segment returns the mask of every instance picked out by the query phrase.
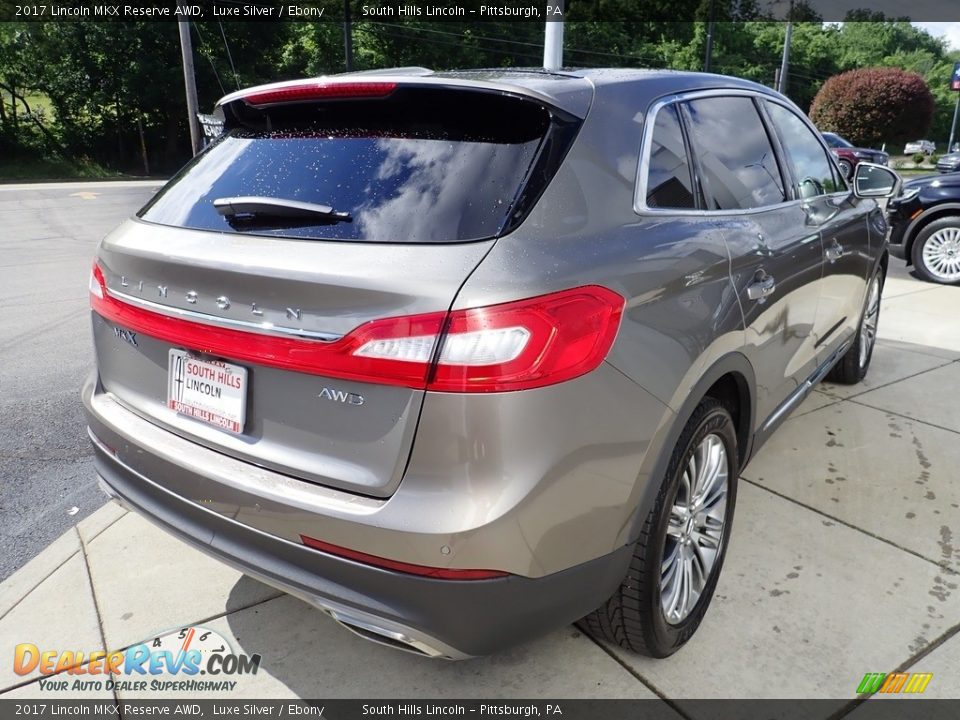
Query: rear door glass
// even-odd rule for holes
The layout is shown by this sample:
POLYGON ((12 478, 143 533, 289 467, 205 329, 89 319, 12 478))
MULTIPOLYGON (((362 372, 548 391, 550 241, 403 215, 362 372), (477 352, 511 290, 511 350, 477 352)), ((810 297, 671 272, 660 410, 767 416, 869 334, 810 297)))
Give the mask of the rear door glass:
POLYGON ((269 128, 236 127, 182 170, 140 214, 142 220, 160 224, 222 232, 238 232, 294 238, 407 243, 452 242, 495 237, 503 228, 551 123, 550 113, 539 105, 514 98, 462 93, 435 94, 432 99, 410 94, 392 102, 334 103, 283 113, 264 122, 269 128), (321 219, 297 220, 263 217, 222 217, 213 206, 214 199, 241 196, 265 197, 327 205, 352 217, 345 223, 321 219))

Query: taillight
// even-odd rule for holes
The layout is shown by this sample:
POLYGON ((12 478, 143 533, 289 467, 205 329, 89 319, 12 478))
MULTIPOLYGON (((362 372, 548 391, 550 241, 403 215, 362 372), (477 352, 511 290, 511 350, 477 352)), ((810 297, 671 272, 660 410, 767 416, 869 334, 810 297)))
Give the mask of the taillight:
MULTIPOLYGON (((449 312, 427 383, 428 390, 451 392, 491 392, 527 389, 558 383, 584 374, 596 368, 606 356, 616 336, 624 304, 623 297, 600 286, 588 286, 489 307, 449 312)), ((379 321, 378 337, 362 344, 353 354, 359 358, 382 363, 382 371, 389 374, 394 366, 406 364, 427 366, 433 356, 437 336, 426 334, 408 334, 390 325, 405 322, 405 318, 379 321)))
POLYGON ((594 370, 605 358, 616 338, 625 300, 613 291, 599 286, 587 286, 495 306, 451 312, 435 367, 428 384, 430 390, 454 392, 490 392, 529 389, 566 381, 594 370))
POLYGON ((215 356, 317 375, 442 392, 493 392, 529 389, 559 383, 590 372, 602 363, 616 337, 624 305, 623 297, 601 286, 587 286, 494 306, 382 319, 368 322, 333 343, 236 329, 175 317, 125 302, 109 293, 100 266, 94 265, 90 279, 91 307, 109 322, 176 345, 215 356))
POLYGON ((480 580, 506 577, 508 573, 496 570, 441 568, 413 564, 389 559, 338 546, 300 534, 303 544, 313 549, 361 563, 389 570, 431 578, 451 580, 480 580))
POLYGON ((102 271, 95 262, 92 267, 88 285, 92 304, 94 299, 103 300, 105 295, 105 280, 102 271))
POLYGON ((320 82, 299 83, 294 85, 252 91, 248 94, 243 95, 243 101, 252 106, 262 106, 283 103, 302 102, 327 99, 352 98, 376 98, 385 97, 395 91, 396 83, 390 82, 320 82))

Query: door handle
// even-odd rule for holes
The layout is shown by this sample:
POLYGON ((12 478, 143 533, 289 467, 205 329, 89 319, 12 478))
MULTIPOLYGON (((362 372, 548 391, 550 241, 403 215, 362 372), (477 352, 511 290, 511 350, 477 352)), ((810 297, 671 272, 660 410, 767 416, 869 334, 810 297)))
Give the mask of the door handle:
POLYGON ((825 250, 825 254, 827 261, 833 262, 843 257, 844 253, 844 247, 834 240, 833 244, 825 250))
POLYGON ((766 298, 773 294, 776 289, 776 282, 774 277, 770 275, 766 275, 747 287, 747 294, 749 299, 764 302, 766 298))

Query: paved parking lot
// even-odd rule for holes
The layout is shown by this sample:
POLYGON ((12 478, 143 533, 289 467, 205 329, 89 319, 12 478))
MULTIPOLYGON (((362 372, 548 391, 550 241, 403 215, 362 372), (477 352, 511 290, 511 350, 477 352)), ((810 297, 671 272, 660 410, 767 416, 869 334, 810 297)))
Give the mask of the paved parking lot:
MULTIPOLYGON (((0 291, 25 306, 48 294, 51 281, 63 297, 42 299, 52 311, 40 322, 9 312, 3 317, 2 501, 4 543, 16 541, 37 524, 61 523, 42 540, 58 539, 0 585, 0 654, 22 641, 53 648, 121 649, 163 631, 196 623, 216 631, 244 652, 262 654, 261 673, 244 679, 229 697, 515 697, 720 698, 739 697, 836 698, 847 712, 863 674, 901 669, 935 674, 924 696, 960 698, 960 487, 956 481, 960 464, 960 289, 929 285, 910 277, 896 259, 884 295, 878 344, 868 380, 856 387, 820 386, 744 472, 726 565, 705 623, 689 645, 669 660, 650 661, 596 642, 572 627, 498 656, 456 664, 425 660, 359 640, 310 607, 240 575, 177 542, 145 521, 110 504, 77 523, 63 508, 80 497, 90 510, 103 502, 94 492, 76 392, 89 359, 84 315, 86 272, 95 235, 137 204, 147 189, 100 189, 96 200, 69 199, 71 190, 44 190, 43 203, 57 204, 64 213, 53 225, 29 238, 0 234, 7 282, 0 291), (77 237, 74 219, 103 201, 85 236, 77 237)), ((0 663, 0 690, 10 697, 43 697, 35 678, 15 676, 9 663, 0 663)), ((0 219, 8 226, 19 205, 0 189, 0 219)), ((47 221, 47 210, 30 208, 37 228, 47 221)))

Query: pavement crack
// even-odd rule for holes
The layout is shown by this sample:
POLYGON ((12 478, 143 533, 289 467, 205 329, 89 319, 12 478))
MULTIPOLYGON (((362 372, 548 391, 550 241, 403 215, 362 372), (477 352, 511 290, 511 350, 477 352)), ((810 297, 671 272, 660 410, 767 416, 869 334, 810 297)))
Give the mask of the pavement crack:
MULTIPOLYGON (((915 665, 955 636, 960 632, 960 622, 948 629, 930 643, 925 645, 922 650, 916 652, 891 672, 903 672, 915 665)), ((850 714, 859 706, 870 699, 872 695, 858 697, 827 718, 827 720, 837 720, 850 714)))
MULTIPOLYGON (((941 369, 946 366, 958 361, 939 358, 942 362, 942 364, 913 373, 879 385, 869 387, 861 391, 844 396, 833 394, 829 388, 816 388, 822 393, 838 400, 853 400, 875 391, 912 379, 933 371, 941 369)), ((936 357, 934 356, 926 355, 925 357, 936 357)))
POLYGON ((677 701, 670 698, 662 691, 633 668, 625 662, 603 642, 588 633, 583 633, 588 638, 599 648, 645 687, 652 692, 662 701, 676 713, 687 720, 694 720, 690 715, 681 708, 677 701))
MULTIPOLYGON (((77 535, 80 545, 95 611, 97 618, 98 627, 104 652, 107 650, 107 644, 102 615, 94 583, 85 541, 76 525, 73 529, 77 535)), ((119 697, 114 686, 111 692, 115 703, 119 705, 119 697)))
POLYGON ((948 564, 929 558, 918 552, 900 545, 890 540, 821 510, 764 485, 745 477, 741 477, 740 480, 806 509, 832 521, 845 526, 933 565, 945 573, 956 576, 960 574, 948 564))
POLYGON ((924 425, 942 430, 955 434, 960 434, 958 430, 940 425, 888 409, 874 406, 851 398, 849 402, 869 409, 876 410, 924 425))
POLYGON ((66 558, 38 581, 18 600, 9 608, 0 614, 0 621, 4 618, 24 601, 31 594, 41 585, 76 555, 80 551, 75 551, 66 558))

